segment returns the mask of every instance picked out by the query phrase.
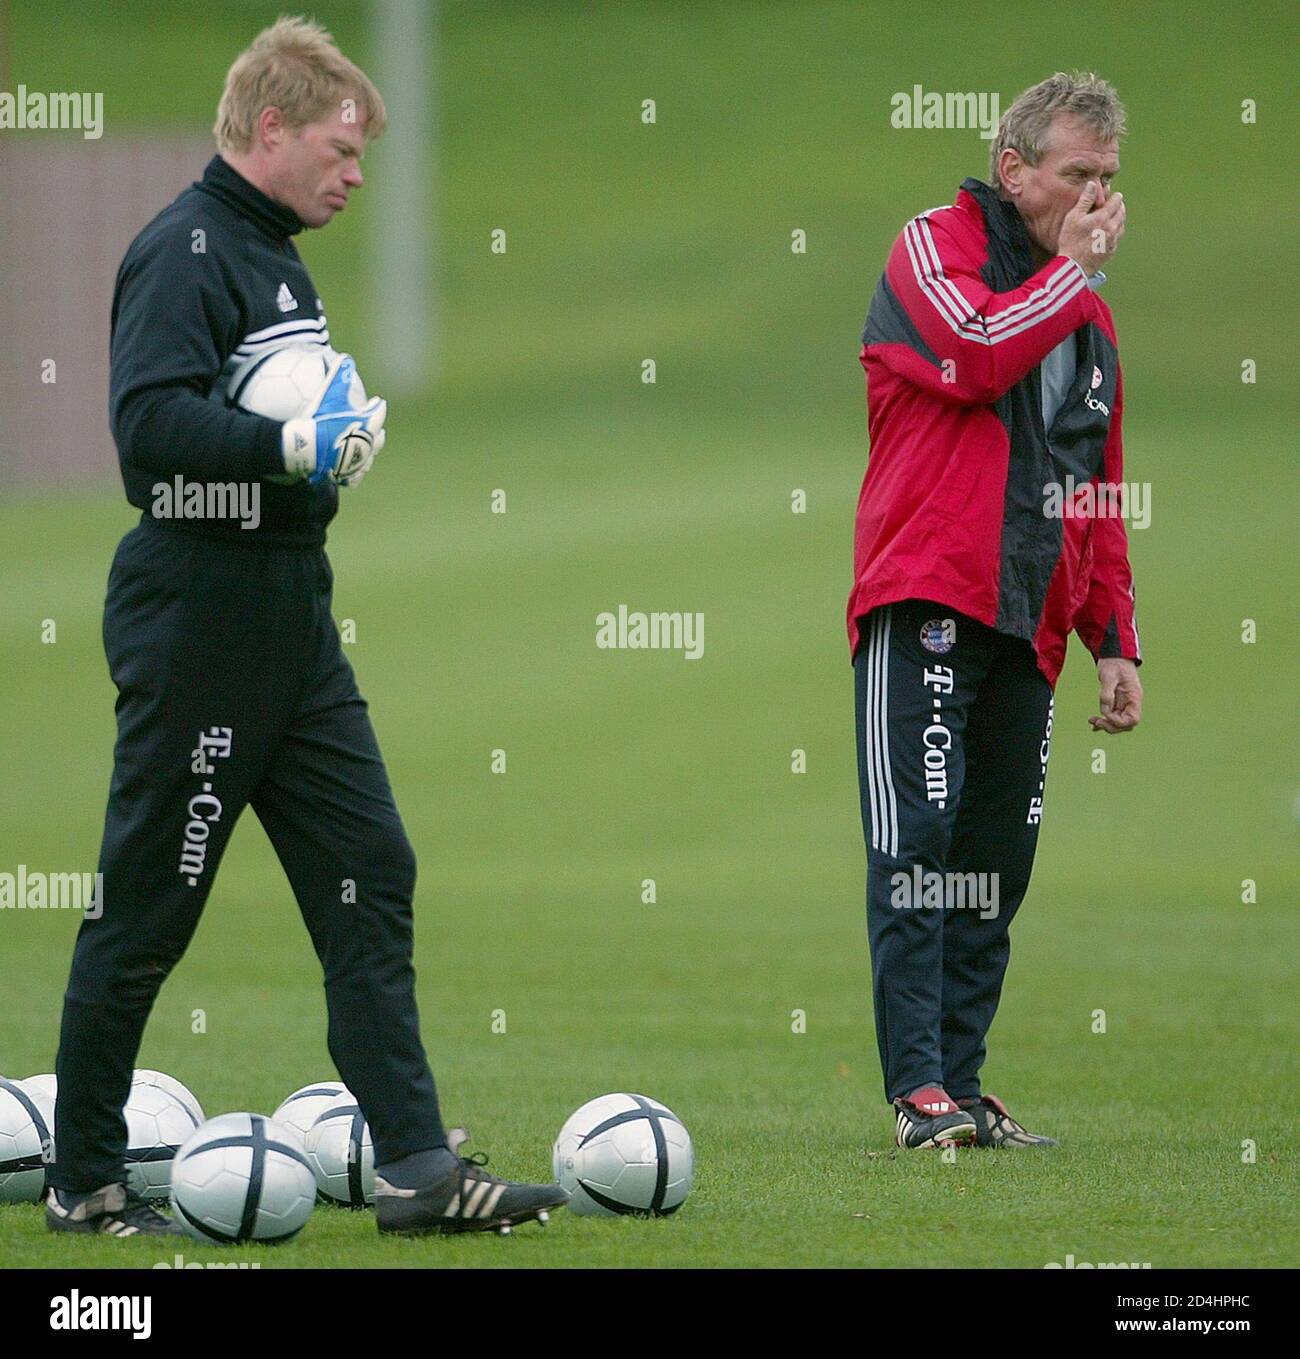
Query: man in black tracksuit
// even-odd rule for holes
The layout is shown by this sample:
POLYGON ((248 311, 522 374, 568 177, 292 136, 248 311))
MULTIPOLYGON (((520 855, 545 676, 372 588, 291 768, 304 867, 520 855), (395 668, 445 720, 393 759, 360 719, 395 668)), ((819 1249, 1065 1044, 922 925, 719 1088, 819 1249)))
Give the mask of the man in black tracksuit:
MULTIPOLYGON (((382 1230, 444 1230, 507 1225, 565 1201, 553 1187, 507 1186, 451 1153, 419 1033, 412 964, 412 900, 416 867, 362 697, 331 617, 332 572, 322 546, 340 495, 333 475, 303 477, 282 423, 229 406, 223 399, 230 374, 288 343, 329 344, 324 307, 292 240, 305 221, 217 155, 196 182, 140 232, 122 262, 113 298, 110 409, 127 499, 144 513, 117 549, 108 584, 103 639, 117 694, 118 739, 101 855, 103 916, 82 922, 66 995, 58 1063, 57 1143, 47 1218, 55 1230, 167 1232, 172 1225, 124 1189, 125 1124, 121 1113, 146 1020, 159 988, 189 944, 239 813, 251 804, 286 872, 325 972, 330 1055, 367 1118, 373 1139, 382 1230), (261 500, 257 516, 159 517, 160 491, 180 478, 187 486, 235 483, 261 500), (494 1208, 468 1220, 469 1178, 494 1208)), ((297 133, 268 108, 259 126, 268 156, 301 157, 326 165, 323 225, 360 180, 361 132, 326 118, 297 133)))

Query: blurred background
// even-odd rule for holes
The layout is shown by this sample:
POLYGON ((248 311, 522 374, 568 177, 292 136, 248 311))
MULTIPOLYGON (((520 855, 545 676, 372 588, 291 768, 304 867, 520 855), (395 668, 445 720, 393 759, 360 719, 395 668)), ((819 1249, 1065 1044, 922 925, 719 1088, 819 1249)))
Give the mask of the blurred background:
MULTIPOLYGON (((327 307, 333 338, 391 404, 387 450, 331 528, 336 618, 355 620, 350 648, 421 867, 416 958, 429 1048, 453 1109, 485 1106, 509 1136, 545 1142, 570 1108, 604 1089, 638 1088, 695 1111, 705 1145, 743 1121, 760 1145, 802 1119, 888 1146, 870 1014, 851 674, 842 613, 851 581, 853 516, 868 449, 858 333, 889 246, 906 219, 987 174, 988 141, 972 130, 896 130, 889 119, 897 91, 997 91, 1002 105, 1057 68, 1094 68, 1118 86, 1132 129, 1120 150, 1130 222, 1107 285, 1125 365, 1127 478, 1151 483, 1151 527, 1130 533, 1148 694, 1141 730, 1118 740, 1096 736, 1094 667, 1077 641, 1061 682, 1042 840, 986 1075, 1044 1102, 1111 1098, 1178 1071, 1180 1100, 1247 1107, 1297 1042, 1289 995, 1297 947, 1294 321, 1294 6, 1221 4, 961 5, 926 19, 892 5, 841 2, 584 4, 461 0, 394 7, 357 1, 312 10, 386 94, 395 131, 365 157, 366 187, 331 228, 296 238, 327 307), (596 649, 596 614, 628 608, 704 612, 705 656, 596 649), (1111 1015, 1105 1051, 1087 1028, 1097 1007, 1111 1015), (395 42, 386 24, 414 22, 424 43, 395 42), (489 1033, 493 1008, 507 1012, 511 1043, 489 1033), (408 110, 420 138, 395 135, 408 110)), ((276 6, 5 0, 0 89, 103 91, 105 134, 0 131, 0 868, 93 869, 111 765, 114 699, 99 639, 104 587, 115 543, 139 516, 124 503, 103 410, 111 277, 132 234, 203 169, 224 72, 276 6)), ((195 945, 161 996, 140 1063, 174 1069, 219 1106, 265 1108, 328 1065, 315 961, 270 848, 250 817, 229 850, 195 945), (189 1033, 196 1006, 212 1014, 206 1042, 189 1033)), ((0 919, 0 1070, 50 1070, 75 920, 19 911, 0 919)))

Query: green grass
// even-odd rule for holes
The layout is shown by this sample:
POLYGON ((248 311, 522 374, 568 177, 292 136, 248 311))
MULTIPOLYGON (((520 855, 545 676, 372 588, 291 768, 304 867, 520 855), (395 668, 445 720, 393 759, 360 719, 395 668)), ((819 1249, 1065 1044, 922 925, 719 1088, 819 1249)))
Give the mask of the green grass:
MULTIPOLYGON (((268 1269, 330 1265, 927 1265, 954 1257, 915 1228, 932 1222, 970 1263, 1134 1260, 1159 1266, 1278 1265, 1295 1260, 1297 1171, 1282 1087, 1297 1037, 1289 996, 1297 951, 1292 616, 1281 487, 1292 457, 1284 404, 1294 360, 1281 312, 1282 11, 1252 9, 1252 30, 1223 7, 1108 9, 1068 51, 1043 26, 1006 47, 986 11, 953 16, 955 40, 918 56, 916 30, 847 5, 545 7, 449 5, 444 59, 445 145, 439 155, 445 362, 427 399, 393 405, 389 446, 332 531, 336 616, 358 625, 351 649, 420 863, 416 950, 423 1027, 445 1108, 508 1175, 544 1175, 554 1134, 573 1107, 604 1090, 639 1089, 674 1106, 697 1141, 698 1181, 682 1213, 663 1222, 557 1219, 504 1240, 380 1242, 368 1215, 321 1209, 292 1246, 217 1252, 181 1245, 187 1259, 256 1260, 268 1269), (1027 1122, 1063 1138, 1053 1154, 895 1155, 872 1034, 849 668, 842 619, 865 437, 855 336, 886 247, 903 219, 982 171, 987 143, 963 133, 890 133, 893 89, 969 89, 979 69, 1004 98, 1061 64, 1094 62, 1121 86, 1134 128, 1122 157, 1133 219, 1108 284, 1126 364, 1128 477, 1153 483, 1153 526, 1133 536, 1149 706, 1139 733, 1110 742, 1091 733, 1092 667, 1076 645, 1062 681, 1042 839, 984 1078, 1027 1122), (705 611, 705 658, 595 650, 595 614, 618 605, 705 611), (1268 116, 1244 130, 1234 109, 1247 96, 1268 116), (487 253, 488 230, 511 231, 507 257, 487 253), (1195 95, 1155 72, 1197 70, 1195 95), (636 120, 641 97, 660 102, 654 129, 636 120), (1238 382, 1240 358, 1260 361, 1258 386, 1238 382), (809 231, 809 255, 790 255, 791 227, 809 231), (487 512, 495 487, 508 490, 508 514, 487 512), (790 514, 792 488, 807 490, 808 514, 790 514), (638 381, 645 356, 660 365, 655 386, 638 381), (1240 903, 1242 879, 1258 881, 1258 905, 1240 903), (488 772, 495 747, 507 749, 509 773, 488 772), (1241 619, 1258 621, 1259 642, 1240 643, 1241 619), (789 773, 793 748, 808 751, 808 773, 789 773)), ((0 868, 93 866, 110 768, 113 700, 98 637, 112 547, 133 518, 111 486, 7 496, 0 506, 0 868)), ((330 1074, 319 971, 276 860, 251 817, 236 835, 193 946, 161 994, 138 1061, 184 1078, 211 1111, 272 1108, 295 1086, 330 1074)), ((181 6, 155 5, 149 26, 57 28, 62 8, 14 0, 10 70, 32 88, 103 88, 126 122, 206 121, 225 64, 263 8, 207 13, 190 84, 138 82, 179 43, 181 6)), ((4 912, 0 1070, 20 1076, 52 1067, 74 919, 4 912)), ((350 220, 302 245, 337 330, 364 360, 367 321, 353 259, 367 223, 365 199, 350 220)), ((50 1239, 33 1207, 0 1208, 0 1259, 22 1265, 156 1263, 156 1246, 50 1239)), ((318 11, 347 41, 349 6, 318 11)))

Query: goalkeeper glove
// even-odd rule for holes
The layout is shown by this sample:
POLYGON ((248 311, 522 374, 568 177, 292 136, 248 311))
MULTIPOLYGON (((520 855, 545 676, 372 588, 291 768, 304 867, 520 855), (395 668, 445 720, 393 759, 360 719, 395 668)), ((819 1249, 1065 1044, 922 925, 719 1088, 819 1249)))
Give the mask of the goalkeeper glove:
POLYGON ((320 392, 304 414, 282 424, 282 453, 287 473, 315 485, 327 479, 338 485, 352 485, 364 475, 385 442, 386 401, 374 397, 359 408, 353 406, 349 390, 355 378, 355 363, 351 356, 343 353, 333 359, 320 392))

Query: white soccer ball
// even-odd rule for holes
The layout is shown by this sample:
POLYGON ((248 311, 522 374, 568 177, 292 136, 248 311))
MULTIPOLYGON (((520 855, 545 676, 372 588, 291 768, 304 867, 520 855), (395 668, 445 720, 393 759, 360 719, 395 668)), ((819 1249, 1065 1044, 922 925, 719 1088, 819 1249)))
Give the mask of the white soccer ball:
POLYGON ((327 1108, 345 1098, 351 1102, 356 1102, 344 1084, 338 1081, 328 1080, 314 1083, 296 1090, 281 1103, 272 1116, 273 1120, 292 1129, 305 1142, 306 1135, 318 1116, 327 1108))
POLYGON ((172 1163, 179 1148, 192 1134, 201 1121, 170 1092, 150 1083, 133 1083, 123 1110, 127 1125, 126 1173, 128 1185, 148 1200, 168 1196, 172 1163))
POLYGON ((53 1102, 57 1097, 57 1076, 53 1073, 46 1073, 24 1078, 18 1082, 28 1093, 41 1096, 53 1102))
POLYGON ((316 1180, 299 1143, 283 1126, 259 1114, 229 1113, 209 1120, 196 1129, 179 1150, 172 1167, 171 1200, 176 1219, 193 1236, 206 1242, 283 1241, 297 1234, 312 1213, 316 1196, 316 1180))
POLYGON ((54 1155, 54 1103, 48 1097, 28 1091, 22 1083, 0 1077, 0 1203, 32 1203, 41 1201, 44 1195, 46 1170, 54 1155))
POLYGON ((639 1095, 615 1092, 583 1104, 565 1123, 553 1147, 554 1178, 572 1195, 567 1210, 580 1215, 669 1215, 679 1208, 689 1192, 693 1178, 694 1158, 690 1136, 678 1117, 664 1105, 639 1095))
MULTIPOLYGON (((230 403, 257 414, 284 422, 302 415, 320 392, 329 368, 338 353, 327 345, 307 343, 294 343, 259 356, 234 370, 227 387, 227 398, 230 403)), ((353 363, 349 395, 350 402, 356 409, 366 404, 366 393, 353 363)))
POLYGON ((151 1069, 136 1069, 133 1074, 133 1084, 142 1085, 153 1085, 172 1095, 190 1114, 196 1127, 205 1120, 205 1115, 197 1098, 182 1082, 166 1073, 151 1069))
POLYGON ((315 1174, 318 1187, 327 1200, 357 1208, 374 1203, 374 1156, 370 1132, 355 1098, 349 1094, 332 1103, 318 1116, 307 1133, 305 1143, 307 1159, 315 1174))

